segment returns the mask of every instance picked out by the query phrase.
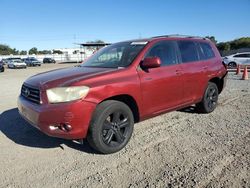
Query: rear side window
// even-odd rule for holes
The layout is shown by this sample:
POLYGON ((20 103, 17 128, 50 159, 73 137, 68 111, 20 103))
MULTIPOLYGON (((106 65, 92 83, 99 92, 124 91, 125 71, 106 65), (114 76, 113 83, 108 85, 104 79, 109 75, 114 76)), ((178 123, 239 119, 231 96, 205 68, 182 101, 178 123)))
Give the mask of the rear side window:
POLYGON ((153 46, 147 53, 145 57, 159 57, 161 60, 162 66, 164 66, 176 64, 178 63, 177 58, 177 56, 175 48, 175 42, 171 41, 162 41, 153 46))
POLYGON ((202 54, 203 54, 201 58, 204 59, 210 59, 214 57, 215 57, 215 55, 211 46, 207 43, 200 42, 200 44, 199 42, 201 48, 202 54))
POLYGON ((178 41, 178 44, 182 60, 183 63, 191 62, 195 61, 199 61, 198 53, 196 47, 195 43, 191 41, 178 41))
POLYGON ((234 57, 243 58, 249 58, 250 56, 250 54, 237 54, 239 55, 235 55, 234 57))

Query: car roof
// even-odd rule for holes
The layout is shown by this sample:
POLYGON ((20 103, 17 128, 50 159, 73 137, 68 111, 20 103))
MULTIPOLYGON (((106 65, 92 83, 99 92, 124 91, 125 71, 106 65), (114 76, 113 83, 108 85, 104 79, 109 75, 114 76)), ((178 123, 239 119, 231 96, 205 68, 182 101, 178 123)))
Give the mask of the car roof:
POLYGON ((239 52, 241 53, 231 54, 234 55, 247 54, 250 54, 250 52, 239 52))
POLYGON ((166 35, 156 36, 148 38, 137 39, 133 40, 123 41, 126 42, 150 42, 155 40, 164 39, 193 39, 204 40, 209 41, 211 40, 205 37, 194 36, 186 35, 172 34, 170 35, 166 35))
POLYGON ((225 56, 227 57, 232 57, 236 55, 246 54, 250 54, 250 52, 241 52, 239 53, 232 54, 230 55, 225 56))

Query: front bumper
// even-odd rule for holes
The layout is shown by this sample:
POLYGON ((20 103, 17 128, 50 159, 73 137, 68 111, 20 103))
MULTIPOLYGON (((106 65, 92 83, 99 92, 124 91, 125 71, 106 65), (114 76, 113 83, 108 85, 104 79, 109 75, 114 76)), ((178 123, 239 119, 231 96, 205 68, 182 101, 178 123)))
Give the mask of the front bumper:
POLYGON ((41 63, 39 62, 32 62, 31 65, 37 66, 41 66, 41 63))
POLYGON ((14 67, 17 68, 25 68, 27 66, 23 64, 14 64, 14 67))
POLYGON ((89 102, 81 100, 73 102, 56 104, 35 104, 27 100, 21 96, 19 96, 18 101, 18 110, 22 117, 32 125, 44 133, 50 136, 67 139, 79 139, 86 138, 92 114, 96 106, 96 104, 89 102), (56 127, 63 124, 71 125, 72 129, 69 131, 63 130, 59 128, 55 129, 51 129, 51 126, 56 127))

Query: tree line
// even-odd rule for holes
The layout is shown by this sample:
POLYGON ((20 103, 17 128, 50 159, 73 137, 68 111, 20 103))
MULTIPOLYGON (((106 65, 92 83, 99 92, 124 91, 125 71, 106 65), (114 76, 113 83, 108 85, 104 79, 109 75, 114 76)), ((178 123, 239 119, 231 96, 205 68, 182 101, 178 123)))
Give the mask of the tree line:
POLYGON ((48 50, 43 50, 39 51, 36 47, 34 47, 27 51, 26 50, 22 50, 20 51, 15 48, 12 48, 7 45, 3 44, 0 44, 0 55, 25 55, 29 54, 33 55, 31 54, 39 55, 39 54, 43 55, 44 53, 44 55, 49 54, 62 54, 63 52, 59 50, 52 50, 54 51, 48 50))
MULTIPOLYGON (((250 48, 250 37, 244 37, 230 41, 224 42, 220 42, 218 43, 214 36, 206 36, 206 38, 208 38, 215 43, 218 49, 221 53, 222 54, 224 54, 232 50, 236 50, 244 48, 250 48)), ((20 51, 14 48, 9 47, 9 46, 4 44, 0 44, 0 55, 11 55, 9 54, 18 55, 27 55, 27 53, 32 54, 37 54, 35 55, 42 54, 53 54, 58 53, 56 54, 60 54, 64 53, 59 50, 54 50, 52 51, 48 50, 44 50, 40 51, 35 47, 32 48, 28 51, 22 50, 20 51)), ((96 40, 98 41, 89 41, 89 43, 94 42, 104 42, 100 40, 96 40)))

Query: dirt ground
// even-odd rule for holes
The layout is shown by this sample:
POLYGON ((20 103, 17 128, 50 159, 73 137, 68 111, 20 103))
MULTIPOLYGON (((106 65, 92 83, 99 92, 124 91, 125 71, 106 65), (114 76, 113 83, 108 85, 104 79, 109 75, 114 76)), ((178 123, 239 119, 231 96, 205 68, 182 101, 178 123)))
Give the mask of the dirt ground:
POLYGON ((126 148, 116 154, 104 155, 97 154, 85 143, 81 145, 65 140, 48 137, 25 122, 18 114, 16 102, 22 82, 28 77, 37 73, 61 67, 72 66, 73 64, 55 65, 42 65, 42 67, 27 68, 26 70, 12 70, 6 69, 6 72, 0 74, 0 187, 116 187, 245 187, 250 187, 250 80, 246 81, 240 80, 241 76, 236 76, 232 73, 229 74, 227 86, 219 98, 219 104, 216 110, 210 114, 197 114, 193 108, 173 112, 136 124, 132 138, 126 148))

